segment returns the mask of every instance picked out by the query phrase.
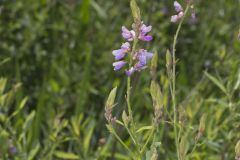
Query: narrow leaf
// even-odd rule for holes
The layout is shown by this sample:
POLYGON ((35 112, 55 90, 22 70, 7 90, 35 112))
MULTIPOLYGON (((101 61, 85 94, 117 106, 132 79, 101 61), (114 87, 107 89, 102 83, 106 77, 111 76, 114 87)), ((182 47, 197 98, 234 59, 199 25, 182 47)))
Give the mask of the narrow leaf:
POLYGON ((79 160, 79 156, 73 153, 69 153, 61 151, 55 151, 54 154, 57 158, 71 160, 76 160, 74 159, 79 160))
POLYGON ((150 126, 145 126, 140 128, 135 132, 138 133, 146 130, 150 130, 154 127, 150 126))
POLYGON ((226 94, 227 94, 227 91, 223 84, 216 78, 209 74, 210 73, 204 72, 205 75, 216 85, 226 94))

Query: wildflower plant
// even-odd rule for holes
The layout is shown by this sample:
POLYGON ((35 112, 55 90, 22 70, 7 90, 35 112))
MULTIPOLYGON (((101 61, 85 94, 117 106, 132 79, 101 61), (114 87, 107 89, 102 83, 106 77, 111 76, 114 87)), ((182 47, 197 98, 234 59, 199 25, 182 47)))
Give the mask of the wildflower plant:
MULTIPOLYGON (((176 0, 173 5, 177 14, 171 17, 171 22, 175 23, 179 21, 176 33, 175 33, 171 52, 167 49, 166 56, 166 65, 170 91, 171 95, 171 111, 164 109, 164 95, 156 79, 156 72, 158 61, 158 57, 157 53, 154 54, 141 47, 138 43, 140 41, 149 42, 154 38, 148 33, 152 30, 152 26, 147 26, 141 19, 140 10, 135 0, 131 0, 130 4, 134 21, 131 30, 124 26, 122 28, 122 36, 126 41, 121 45, 120 49, 114 50, 112 53, 116 60, 113 65, 115 71, 125 70, 127 77, 127 85, 126 98, 128 110, 122 112, 122 120, 119 120, 111 114, 115 104, 115 99, 117 92, 117 88, 114 88, 110 93, 105 106, 105 116, 108 122, 107 127, 108 129, 129 153, 129 156, 133 159, 139 160, 146 156, 146 159, 156 160, 158 156, 157 147, 161 146, 161 142, 158 142, 156 137, 159 129, 160 122, 166 123, 163 119, 163 115, 165 111, 170 121, 168 123, 172 124, 175 142, 176 152, 176 156, 178 160, 182 160, 186 158, 189 150, 187 143, 187 135, 183 133, 184 128, 179 122, 181 117, 178 113, 176 97, 176 55, 175 57, 177 40, 183 21, 189 10, 191 3, 187 1, 185 10, 176 0), (149 88, 153 104, 154 115, 152 118, 152 123, 147 126, 139 126, 134 120, 131 103, 131 83, 131 77, 135 72, 139 72, 147 68, 147 62, 152 59, 151 66, 151 71, 153 79, 149 88), (125 128, 128 133, 134 147, 130 146, 124 142, 116 130, 116 125, 119 125, 125 128), (139 133, 143 131, 148 131, 147 133, 140 136, 139 133), (148 148, 151 142, 151 149, 148 148), (146 137, 146 139, 140 138, 142 137, 146 137)), ((195 150, 197 142, 203 134, 205 125, 205 117, 203 117, 200 123, 199 131, 196 137, 196 142, 191 151, 190 154, 195 150)))

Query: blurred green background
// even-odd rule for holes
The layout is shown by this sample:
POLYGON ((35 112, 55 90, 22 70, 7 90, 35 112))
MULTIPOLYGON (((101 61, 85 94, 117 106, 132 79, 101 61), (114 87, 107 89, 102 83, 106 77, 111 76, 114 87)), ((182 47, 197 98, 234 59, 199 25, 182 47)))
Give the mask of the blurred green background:
MULTIPOLYGON (((117 99, 118 104, 114 111, 117 118, 125 105, 126 76, 121 72, 114 72, 112 65, 114 59, 111 52, 119 47, 124 40, 121 36, 121 26, 124 25, 130 28, 132 21, 131 13, 128 0, 6 0, 0 0, 0 76, 2 77, 0 87, 1 95, 0 102, 0 143, 5 145, 0 146, 0 156, 4 159, 82 159, 86 160, 97 159, 129 159, 126 152, 110 135, 105 126, 104 105, 110 90, 115 86, 119 86, 117 99)), ((234 147, 240 135, 240 42, 237 37, 240 26, 239 10, 240 0, 197 0, 194 9, 197 15, 197 21, 186 20, 181 31, 177 46, 177 55, 179 59, 177 69, 177 99, 186 113, 188 126, 196 127, 199 123, 199 118, 204 112, 207 116, 206 132, 200 145, 190 159, 203 160, 229 160, 235 157, 234 147), (209 80, 204 71, 209 73, 219 81, 209 80)), ((154 37, 153 41, 145 46, 149 51, 155 52, 159 55, 158 80, 164 90, 168 92, 166 85, 165 52, 171 46, 177 25, 170 23, 170 18, 174 13, 173 0, 138 0, 143 20, 146 24, 152 25, 153 29, 151 33, 154 37)), ((153 109, 149 93, 149 86, 151 78, 148 68, 141 73, 134 76, 134 93, 133 97, 134 117, 143 124, 151 121, 153 109)), ((174 159, 175 154, 171 128, 165 127, 160 131, 159 138, 163 145, 159 149, 159 159, 174 159)), ((127 142, 129 140, 124 131, 120 129, 120 132, 127 142)), ((194 142, 189 137, 189 146, 194 142)), ((179 2, 184 5, 184 0, 179 2)), ((194 140, 194 133, 191 138, 194 140)))

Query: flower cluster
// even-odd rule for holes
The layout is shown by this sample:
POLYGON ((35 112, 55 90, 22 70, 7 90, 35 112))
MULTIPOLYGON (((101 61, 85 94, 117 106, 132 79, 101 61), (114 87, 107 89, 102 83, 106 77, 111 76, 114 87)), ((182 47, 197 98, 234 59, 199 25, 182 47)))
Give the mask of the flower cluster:
POLYGON ((116 62, 113 63, 114 70, 117 71, 124 67, 127 63, 128 64, 127 60, 124 60, 125 56, 129 55, 131 62, 134 62, 134 65, 129 68, 126 72, 127 75, 130 76, 136 71, 140 71, 146 68, 147 62, 152 58, 153 54, 144 49, 139 49, 131 48, 131 46, 129 42, 141 40, 142 41, 150 41, 154 38, 151 36, 147 34, 152 30, 152 26, 146 26, 143 22, 138 26, 140 27, 134 27, 138 25, 133 25, 134 29, 130 30, 128 30, 124 25, 122 28, 122 35, 124 39, 128 41, 128 42, 123 43, 120 49, 115 50, 111 53, 114 55, 116 62))
POLYGON ((172 16, 171 17, 171 22, 175 23, 180 20, 183 16, 184 14, 182 6, 176 1, 174 1, 175 12, 176 10, 177 14, 172 16))

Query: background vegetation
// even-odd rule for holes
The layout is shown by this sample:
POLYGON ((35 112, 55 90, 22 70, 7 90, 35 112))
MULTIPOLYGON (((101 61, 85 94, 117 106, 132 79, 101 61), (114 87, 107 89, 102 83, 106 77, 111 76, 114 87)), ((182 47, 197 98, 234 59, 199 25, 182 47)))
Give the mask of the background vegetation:
MULTIPOLYGON (((117 99, 119 103, 114 111, 117 117, 125 106, 126 76, 122 73, 115 73, 112 67, 113 57, 111 53, 123 40, 120 34, 122 25, 131 26, 132 21, 128 0, 123 1, 111 0, 37 0, 0 0, 0 7, 0 124, 0 159, 21 159, 25 160, 36 159, 82 159, 86 160, 97 159, 129 159, 122 147, 110 135, 105 126, 104 107, 106 98, 113 86, 119 86, 117 99)), ((177 67, 177 96, 179 112, 183 117, 183 122, 187 124, 192 132, 187 134, 189 149, 194 145, 195 132, 198 127, 201 115, 206 115, 206 128, 200 143, 189 159, 204 160, 227 160, 234 159, 235 155, 234 148, 240 136, 240 42, 237 37, 240 25, 239 10, 240 0, 197 0, 195 6, 197 21, 186 21, 181 32, 177 47, 177 56, 179 60, 177 67)), ((154 41, 145 46, 152 51, 157 51, 159 57, 157 77, 163 89, 167 92, 165 58, 166 49, 171 47, 176 25, 170 23, 170 17, 174 12, 173 1, 165 0, 138 0, 143 20, 153 26, 154 41)), ((153 110, 149 92, 150 78, 149 69, 139 74, 134 76, 134 85, 133 107, 135 119, 143 123, 150 122, 153 110)), ((166 160, 175 158, 173 135, 172 131, 166 126, 160 128, 158 139, 162 143, 158 149, 159 159, 166 160)), ((125 131, 118 130, 124 137, 125 131)), ((125 142, 130 139, 126 135, 125 142)), ((165 97, 167 106, 168 97, 165 97)))

